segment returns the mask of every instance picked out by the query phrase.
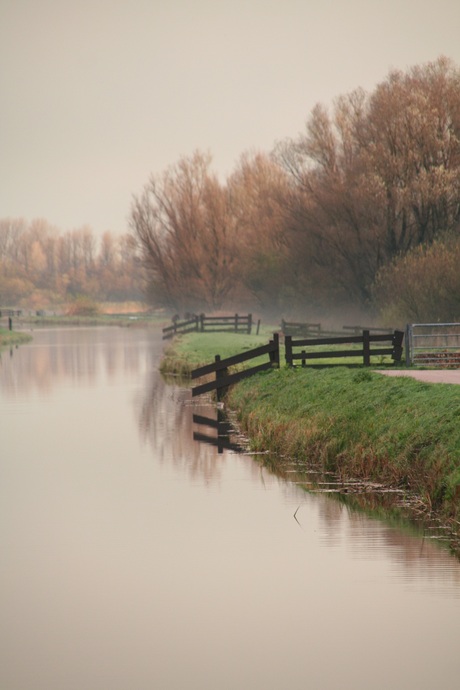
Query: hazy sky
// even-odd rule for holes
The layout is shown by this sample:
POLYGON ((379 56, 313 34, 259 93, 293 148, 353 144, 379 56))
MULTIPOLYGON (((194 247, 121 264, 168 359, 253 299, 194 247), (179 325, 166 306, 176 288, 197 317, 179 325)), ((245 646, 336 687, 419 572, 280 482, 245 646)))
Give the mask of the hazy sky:
POLYGON ((235 167, 243 151, 270 151, 278 140, 296 136, 304 127, 310 111, 318 101, 330 106, 334 98, 361 86, 370 91, 394 68, 403 69, 447 55, 460 66, 460 0, 0 0, 0 217, 44 218, 64 232, 87 224, 96 232, 126 232, 132 195, 140 193, 151 173, 159 173, 196 149, 212 153, 214 168, 224 179, 235 167))

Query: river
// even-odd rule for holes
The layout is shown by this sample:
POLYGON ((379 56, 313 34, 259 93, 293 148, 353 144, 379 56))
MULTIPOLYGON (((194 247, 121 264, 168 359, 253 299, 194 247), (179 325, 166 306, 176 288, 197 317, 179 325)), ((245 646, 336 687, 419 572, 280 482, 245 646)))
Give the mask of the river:
POLYGON ((165 383, 157 372, 162 350, 161 333, 151 328, 37 328, 30 344, 0 353, 0 497, 1 595, 0 689, 5 690, 331 690, 424 690, 457 688, 460 676, 460 563, 432 540, 350 510, 325 495, 309 493, 270 472, 255 458, 194 441, 192 413, 213 416, 213 407, 192 402, 189 390, 165 383))

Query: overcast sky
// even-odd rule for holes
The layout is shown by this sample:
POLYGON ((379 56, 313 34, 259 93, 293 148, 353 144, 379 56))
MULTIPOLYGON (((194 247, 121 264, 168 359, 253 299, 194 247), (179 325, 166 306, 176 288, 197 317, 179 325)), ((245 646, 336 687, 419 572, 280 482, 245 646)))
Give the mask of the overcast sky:
POLYGON ((196 149, 212 153, 214 170, 226 179, 244 151, 270 151, 278 140, 296 136, 304 127, 310 111, 317 102, 330 106, 334 98, 360 86, 371 92, 393 67, 402 70, 447 55, 460 67, 460 0, 0 0, 0 217, 44 218, 64 232, 87 224, 96 232, 126 233, 132 195, 140 193, 151 173, 159 173, 196 149))

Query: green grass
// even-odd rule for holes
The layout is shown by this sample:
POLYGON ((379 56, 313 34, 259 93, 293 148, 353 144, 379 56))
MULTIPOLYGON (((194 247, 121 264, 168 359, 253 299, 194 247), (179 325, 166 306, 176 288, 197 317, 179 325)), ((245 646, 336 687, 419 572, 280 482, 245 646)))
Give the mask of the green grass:
POLYGON ((424 383, 408 378, 384 376, 366 369, 352 369, 337 367, 323 370, 285 369, 258 375, 240 383, 229 393, 228 404, 237 410, 241 424, 248 434, 254 450, 269 450, 274 453, 283 454, 307 463, 309 458, 315 458, 323 468, 350 477, 363 477, 405 488, 422 497, 428 509, 437 511, 451 519, 460 519, 460 386, 424 383))
MULTIPOLYGON (((276 327, 270 332, 266 326, 258 335, 252 335, 233 333, 193 333, 176 337, 173 342, 165 347, 165 354, 161 366, 161 372, 185 376, 189 375, 191 370, 214 360, 215 355, 220 355, 222 359, 268 343, 276 327)), ((255 365, 260 360, 252 360, 248 365, 255 365)), ((267 357, 259 359, 266 362, 267 357)))
MULTIPOLYGON (((279 327, 275 325, 266 325, 261 327, 259 335, 250 335, 230 333, 190 333, 184 336, 177 336, 165 349, 165 355, 161 367, 163 373, 187 376, 193 368, 209 363, 214 360, 215 355, 219 354, 222 359, 268 343, 279 327)), ((330 364, 338 365, 342 364, 359 365, 362 361, 362 357, 351 357, 340 359, 335 358, 316 360, 309 360, 307 367, 312 367, 330 364)), ((370 363, 375 367, 393 365, 390 356, 373 356, 370 363)), ((241 365, 245 367, 254 366, 268 359, 264 356, 241 365)), ((352 344, 345 346, 325 346, 326 350, 355 349, 352 344)), ((281 344, 280 360, 284 363, 284 346, 281 344)), ((318 351, 317 347, 304 348, 308 351, 318 351)), ((360 346, 356 345, 357 351, 360 346)))
POLYGON ((0 326, 0 347, 7 347, 13 345, 29 342, 32 338, 29 334, 21 332, 14 331, 10 331, 0 326))

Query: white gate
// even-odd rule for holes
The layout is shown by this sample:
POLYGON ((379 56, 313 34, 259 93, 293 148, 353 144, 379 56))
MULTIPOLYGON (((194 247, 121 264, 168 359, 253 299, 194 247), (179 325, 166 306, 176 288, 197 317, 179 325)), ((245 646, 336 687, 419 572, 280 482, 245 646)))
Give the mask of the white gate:
POLYGON ((405 341, 406 365, 431 366, 455 366, 460 367, 460 323, 428 323, 424 324, 410 324, 406 325, 405 341))

